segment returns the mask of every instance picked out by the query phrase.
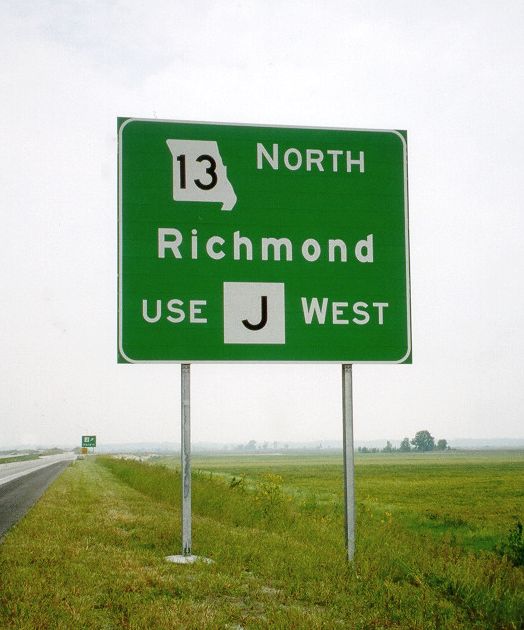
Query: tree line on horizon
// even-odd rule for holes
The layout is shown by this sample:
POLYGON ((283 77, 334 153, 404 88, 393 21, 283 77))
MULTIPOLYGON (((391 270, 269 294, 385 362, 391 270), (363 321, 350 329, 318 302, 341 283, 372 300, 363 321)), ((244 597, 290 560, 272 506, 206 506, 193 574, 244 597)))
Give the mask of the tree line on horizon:
POLYGON ((363 447, 358 447, 358 452, 361 453, 387 452, 385 453, 398 452, 419 452, 442 451, 450 450, 451 448, 448 444, 446 439, 435 440, 428 430, 422 430, 417 432, 412 439, 408 437, 403 438, 398 448, 393 446, 389 439, 383 449, 363 447))

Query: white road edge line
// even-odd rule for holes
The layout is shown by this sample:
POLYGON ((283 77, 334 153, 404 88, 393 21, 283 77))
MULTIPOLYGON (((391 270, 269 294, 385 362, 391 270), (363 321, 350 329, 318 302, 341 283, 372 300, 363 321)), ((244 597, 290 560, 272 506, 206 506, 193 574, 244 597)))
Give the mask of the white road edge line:
POLYGON ((0 486, 13 480, 56 463, 66 461, 75 461, 72 459, 64 459, 60 460, 57 460, 45 463, 39 466, 37 466, 12 474, 6 477, 0 478, 0 486))

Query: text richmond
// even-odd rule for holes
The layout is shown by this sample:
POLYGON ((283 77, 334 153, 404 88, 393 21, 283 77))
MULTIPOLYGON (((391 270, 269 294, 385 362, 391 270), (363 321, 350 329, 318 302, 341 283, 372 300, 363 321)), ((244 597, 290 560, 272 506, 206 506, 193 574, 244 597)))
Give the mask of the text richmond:
POLYGON ((219 235, 215 235, 200 239, 197 229, 192 229, 190 235, 184 235, 181 230, 172 227, 158 228, 158 258, 173 258, 177 259, 188 258, 196 260, 203 256, 216 260, 231 258, 235 260, 251 260, 255 258, 264 261, 293 261, 299 254, 306 262, 315 262, 322 258, 332 262, 348 262, 348 250, 353 252, 355 260, 361 263, 374 263, 373 247, 374 249, 373 234, 369 234, 364 238, 350 244, 341 238, 328 239, 324 242, 310 237, 297 245, 290 238, 269 236, 256 239, 247 236, 237 231, 225 238, 219 235))

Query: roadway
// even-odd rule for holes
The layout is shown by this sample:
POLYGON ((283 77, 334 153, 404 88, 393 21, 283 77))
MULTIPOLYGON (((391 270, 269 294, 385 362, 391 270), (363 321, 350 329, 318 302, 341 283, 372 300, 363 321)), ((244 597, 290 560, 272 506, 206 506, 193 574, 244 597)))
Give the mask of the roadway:
POLYGON ((0 464, 0 540, 11 526, 23 517, 41 496, 52 482, 76 457, 73 453, 67 453, 62 455, 43 457, 37 460, 32 460, 25 462, 16 462, 8 464, 0 464))

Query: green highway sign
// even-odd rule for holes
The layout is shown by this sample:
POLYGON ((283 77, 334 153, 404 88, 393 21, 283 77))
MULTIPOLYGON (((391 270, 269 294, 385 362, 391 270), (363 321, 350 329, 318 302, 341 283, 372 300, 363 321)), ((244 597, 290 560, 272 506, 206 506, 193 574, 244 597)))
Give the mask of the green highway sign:
POLYGON ((368 362, 411 363, 410 303, 406 133, 399 131, 280 127, 164 121, 122 118, 118 120, 119 206, 118 357, 121 362, 368 362))
POLYGON ((82 438, 82 447, 96 447, 96 436, 92 435, 83 435, 82 438))

